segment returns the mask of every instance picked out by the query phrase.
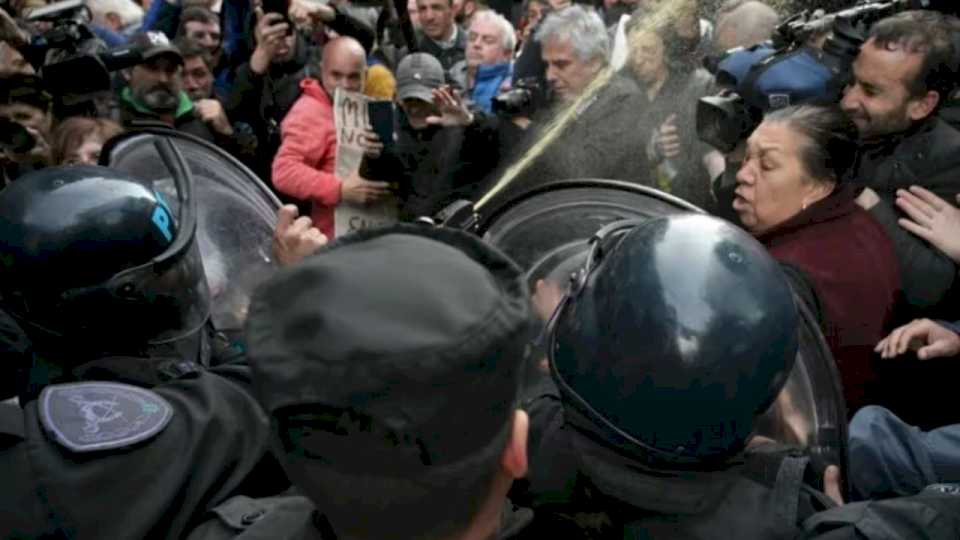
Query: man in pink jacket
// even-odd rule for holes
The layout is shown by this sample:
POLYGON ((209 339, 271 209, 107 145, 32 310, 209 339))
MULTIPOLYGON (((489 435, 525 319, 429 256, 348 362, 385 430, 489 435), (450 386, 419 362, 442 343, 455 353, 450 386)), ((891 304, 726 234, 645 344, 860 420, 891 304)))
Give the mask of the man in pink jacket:
MULTIPOLYGON (((364 205, 387 194, 388 183, 365 180, 356 173, 346 178, 339 178, 334 174, 337 146, 333 107, 333 96, 336 88, 357 92, 362 92, 366 73, 366 54, 360 43, 351 38, 341 37, 327 43, 323 51, 320 82, 310 78, 301 82, 302 94, 283 121, 281 127, 282 143, 272 165, 273 183, 278 190, 296 199, 312 202, 312 222, 329 238, 334 237, 334 209, 342 200, 364 205)), ((367 152, 374 155, 381 145, 377 144, 367 152)))

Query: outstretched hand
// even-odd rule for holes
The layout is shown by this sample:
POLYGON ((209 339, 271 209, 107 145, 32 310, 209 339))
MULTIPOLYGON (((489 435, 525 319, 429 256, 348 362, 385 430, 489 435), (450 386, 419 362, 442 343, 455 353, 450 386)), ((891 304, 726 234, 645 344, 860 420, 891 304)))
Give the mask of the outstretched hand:
POLYGON ((453 126, 465 126, 469 125, 473 122, 474 117, 464 102, 458 91, 446 85, 433 90, 433 101, 440 114, 427 117, 427 123, 433 125, 439 125, 448 127, 453 126))
POLYGON ((918 319, 896 329, 888 336, 879 342, 874 351, 880 353, 882 358, 892 358, 903 354, 910 350, 917 351, 917 357, 922 360, 954 356, 960 353, 960 336, 954 331, 928 319, 918 319))
POLYGON ((960 209, 926 189, 919 186, 911 186, 909 190, 898 190, 896 204, 909 218, 901 218, 898 224, 912 233, 927 241, 956 262, 960 262, 960 209))

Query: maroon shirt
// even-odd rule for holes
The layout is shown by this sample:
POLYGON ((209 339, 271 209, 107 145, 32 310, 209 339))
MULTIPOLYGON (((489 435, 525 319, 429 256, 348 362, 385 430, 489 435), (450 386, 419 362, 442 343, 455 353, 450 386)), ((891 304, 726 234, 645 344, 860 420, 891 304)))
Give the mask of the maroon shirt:
POLYGON ((828 197, 814 204, 784 223, 758 237, 774 257, 803 271, 814 284, 823 307, 825 337, 839 368, 849 415, 872 400, 867 389, 877 381, 873 348, 891 329, 893 312, 900 289, 900 277, 892 243, 881 226, 864 210, 855 204, 856 191, 853 186, 841 185, 828 197))

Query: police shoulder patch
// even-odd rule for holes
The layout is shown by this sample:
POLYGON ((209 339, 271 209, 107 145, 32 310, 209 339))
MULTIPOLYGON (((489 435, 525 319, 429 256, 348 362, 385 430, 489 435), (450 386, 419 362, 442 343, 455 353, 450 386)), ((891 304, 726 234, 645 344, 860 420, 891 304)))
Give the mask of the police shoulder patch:
POLYGON ((173 408, 163 397, 150 390, 126 384, 107 382, 84 382, 48 386, 41 393, 39 401, 40 420, 49 436, 62 446, 74 452, 89 452, 123 448, 151 438, 162 431, 169 423, 173 416, 173 408))

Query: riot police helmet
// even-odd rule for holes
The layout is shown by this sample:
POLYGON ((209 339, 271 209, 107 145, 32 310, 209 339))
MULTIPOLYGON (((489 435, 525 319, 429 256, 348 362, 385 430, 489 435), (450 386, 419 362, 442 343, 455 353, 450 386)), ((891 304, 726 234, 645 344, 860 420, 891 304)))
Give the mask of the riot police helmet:
POLYGON ((750 235, 724 221, 703 215, 692 214, 616 222, 603 228, 591 239, 592 249, 548 327, 548 348, 551 370, 574 427, 656 469, 696 469, 712 465, 718 467, 742 450, 753 429, 755 416, 764 413, 778 395, 793 368, 798 346, 798 314, 786 276, 772 257, 750 235))
POLYGON ((171 342, 196 334, 205 324, 209 315, 209 294, 195 237, 196 219, 189 175, 182 161, 174 168, 174 184, 163 187, 101 166, 80 166, 49 168, 23 176, 0 193, 0 307, 14 317, 39 350, 51 343, 64 343, 87 352, 92 345, 101 352, 130 353, 136 348, 171 342), (175 192, 170 201, 171 186, 175 192))

